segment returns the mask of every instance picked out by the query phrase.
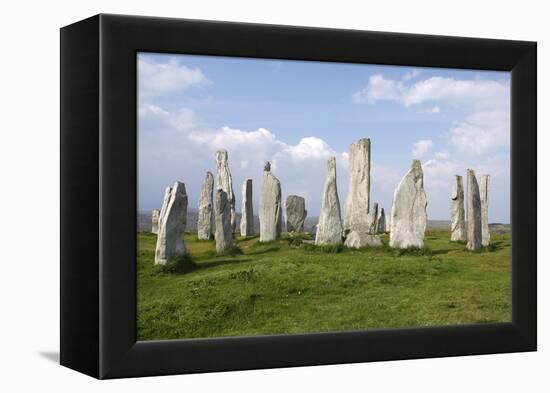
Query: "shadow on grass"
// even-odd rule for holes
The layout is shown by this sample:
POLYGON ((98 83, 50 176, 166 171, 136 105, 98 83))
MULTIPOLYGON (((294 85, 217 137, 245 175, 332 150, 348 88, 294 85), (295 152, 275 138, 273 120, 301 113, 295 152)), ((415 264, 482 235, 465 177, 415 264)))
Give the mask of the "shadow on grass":
POLYGON ((273 252, 279 251, 280 249, 280 247, 275 245, 271 245, 262 249, 257 249, 253 251, 249 252, 247 252, 247 255, 259 255, 268 253, 273 252))
POLYGON ((510 246, 503 241, 494 241, 496 242, 492 242, 486 247, 486 251, 491 252, 498 251, 506 248, 510 246))
POLYGON ((195 271, 205 269, 216 267, 218 266, 229 265, 237 264, 245 262, 249 262, 249 260, 243 259, 222 259, 218 260, 203 262, 198 262, 195 268, 195 271))
POLYGON ((446 254, 453 251, 458 251, 455 249, 434 249, 436 250, 431 250, 431 254, 433 255, 437 255, 446 254))

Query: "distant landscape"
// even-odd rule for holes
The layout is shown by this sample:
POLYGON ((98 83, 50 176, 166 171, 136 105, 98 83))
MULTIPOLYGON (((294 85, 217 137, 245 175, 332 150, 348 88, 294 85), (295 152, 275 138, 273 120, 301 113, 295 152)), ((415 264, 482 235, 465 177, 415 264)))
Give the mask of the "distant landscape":
MULTIPOLYGON (((138 232, 151 232, 151 212, 139 212, 137 221, 138 225, 138 232)), ((192 208, 188 209, 187 218, 186 232, 196 232, 197 226, 198 211, 192 208)), ((444 230, 450 228, 450 221, 446 220, 428 220, 428 230, 433 230, 440 229, 444 230)), ((510 233, 510 224, 491 223, 490 225, 491 232, 503 234, 506 233, 510 233)), ((314 232, 314 227, 317 223, 319 217, 307 217, 305 223, 304 228, 305 232, 314 232)), ((256 233, 259 233, 259 221, 258 216, 254 215, 256 233)), ((237 228, 239 228, 240 222, 240 213, 237 213, 237 228)))

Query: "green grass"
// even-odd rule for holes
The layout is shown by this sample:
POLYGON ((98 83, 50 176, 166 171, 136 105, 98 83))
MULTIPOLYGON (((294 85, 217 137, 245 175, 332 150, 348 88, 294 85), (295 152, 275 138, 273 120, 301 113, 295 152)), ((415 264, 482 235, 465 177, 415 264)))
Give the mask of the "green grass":
MULTIPOLYGON (((257 237, 237 238, 237 247, 228 255, 216 256, 214 241, 198 241, 195 234, 185 234, 185 241, 189 255, 180 261, 173 261, 171 268, 164 269, 154 266, 155 234, 138 233, 137 287, 138 291, 138 340, 149 340, 316 332, 379 328, 394 328, 499 322, 510 321, 510 236, 493 234, 491 246, 477 253, 467 251, 464 244, 450 242, 448 231, 431 231, 426 233, 426 249, 400 252, 384 247, 355 250, 338 247, 316 247, 300 241, 308 238, 298 236, 299 242, 287 235, 275 242, 259 243, 257 237)), ((382 240, 387 244, 387 235, 382 240)))

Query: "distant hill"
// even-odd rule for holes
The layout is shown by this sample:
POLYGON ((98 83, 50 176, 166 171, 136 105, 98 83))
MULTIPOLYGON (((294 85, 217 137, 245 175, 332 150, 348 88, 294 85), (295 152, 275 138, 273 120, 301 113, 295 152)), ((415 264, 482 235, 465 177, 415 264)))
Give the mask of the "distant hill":
MULTIPOLYGON (((143 232, 151 232, 151 212, 140 212, 138 215, 138 231, 143 232)), ((186 231, 195 232, 197 229, 198 209, 188 209, 186 231)), ((428 229, 450 229, 450 220, 428 220, 428 229)), ((500 233, 510 233, 510 224, 493 223, 495 224, 489 224, 491 232, 500 233)), ((305 232, 313 232, 313 228, 317 223, 319 217, 307 217, 305 223, 305 232)), ((259 233, 259 220, 258 216, 254 216, 256 234, 259 233)), ((237 212, 237 231, 239 230, 241 214, 237 212)))

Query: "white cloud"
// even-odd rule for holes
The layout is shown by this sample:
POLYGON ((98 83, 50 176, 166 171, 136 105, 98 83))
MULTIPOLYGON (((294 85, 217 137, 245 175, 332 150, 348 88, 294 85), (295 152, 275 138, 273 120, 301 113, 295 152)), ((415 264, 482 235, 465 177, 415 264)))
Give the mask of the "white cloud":
MULTIPOLYGON (((246 178, 253 178, 255 193, 259 191, 264 160, 271 160, 272 170, 281 182, 284 196, 294 194, 303 196, 312 215, 318 213, 326 171, 326 160, 331 156, 336 156, 340 197, 344 198, 347 187, 347 153, 337 152, 323 139, 316 137, 304 137, 295 144, 289 144, 277 138, 276 134, 264 128, 249 131, 232 128, 228 126, 217 129, 210 129, 203 127, 193 112, 186 107, 172 113, 160 108, 145 121, 140 122, 139 145, 141 178, 148 178, 148 186, 143 185, 139 192, 154 200, 161 200, 161 192, 166 185, 178 180, 186 183, 190 199, 190 206, 195 205, 197 196, 206 171, 215 171, 214 160, 214 152, 218 149, 223 148, 228 150, 230 167, 233 175, 233 188, 240 191, 240 186, 246 178), (163 168, 161 173, 154 168, 163 168)), ((240 202, 240 193, 236 191, 237 206, 240 202)))
POLYGON ((433 141, 431 140, 418 140, 413 146, 412 154, 413 158, 418 159, 422 158, 433 146, 433 141))
POLYGON ((294 145, 288 145, 284 144, 284 152, 288 154, 293 159, 299 161, 310 159, 326 159, 331 156, 335 156, 336 154, 324 140, 316 137, 305 137, 300 140, 298 144, 294 145))
POLYGON ((201 130, 203 129, 192 130, 189 134, 189 139, 196 143, 208 146, 212 151, 223 148, 230 150, 240 146, 246 146, 252 155, 259 152, 263 153, 271 150, 275 147, 283 144, 277 140, 275 135, 265 128, 259 128, 253 131, 244 131, 226 126, 216 130, 201 130))
MULTIPOLYGON (((436 104, 428 108, 420 110, 420 112, 435 114, 442 112, 442 106, 469 111, 469 115, 455 122, 447 133, 449 144, 461 152, 471 155, 482 155, 500 148, 509 146, 509 140, 510 118, 509 114, 510 100, 510 88, 508 80, 490 80, 484 79, 463 80, 452 78, 435 76, 423 80, 411 81, 419 74, 410 73, 399 79, 389 79, 380 74, 372 75, 366 87, 353 94, 353 100, 357 103, 375 103, 379 101, 391 101, 399 103, 406 107, 427 104, 436 104)), ((422 157, 430 146, 423 144, 413 146, 413 157, 422 157)))
POLYGON ((440 106, 436 105, 435 106, 424 109, 419 112, 423 113, 434 114, 438 114, 442 111, 441 110, 440 106))
MULTIPOLYGON (((387 79, 381 74, 371 75, 367 86, 353 94, 353 100, 357 103, 374 103, 378 101, 396 101, 407 107, 430 102, 438 102, 453 106, 462 105, 479 108, 506 107, 509 103, 509 83, 505 81, 485 80, 458 80, 453 78, 433 77, 413 83, 406 83, 410 79, 387 79)), ((436 106, 433 113, 439 113, 440 107, 436 106)))
POLYGON ((139 91, 140 97, 152 97, 174 92, 181 92, 193 86, 199 86, 211 83, 203 74, 200 69, 187 67, 179 62, 176 58, 172 57, 165 63, 160 63, 149 60, 146 56, 141 55, 138 59, 138 69, 139 91))
POLYGON ((476 112, 470 115, 464 120, 450 130, 450 141, 459 150, 464 153, 480 155, 502 147, 508 147, 510 142, 509 138, 510 118, 509 112, 502 110, 476 112))
POLYGON ((421 74, 420 70, 416 69, 411 70, 413 71, 408 72, 403 76, 401 80, 403 81, 407 81, 415 78, 421 74))
POLYGON ((372 104, 380 100, 385 100, 400 101, 400 98, 403 92, 404 87, 402 82, 384 78, 381 74, 377 74, 369 77, 369 82, 367 87, 354 93, 352 97, 354 102, 359 103, 367 102, 372 104))

